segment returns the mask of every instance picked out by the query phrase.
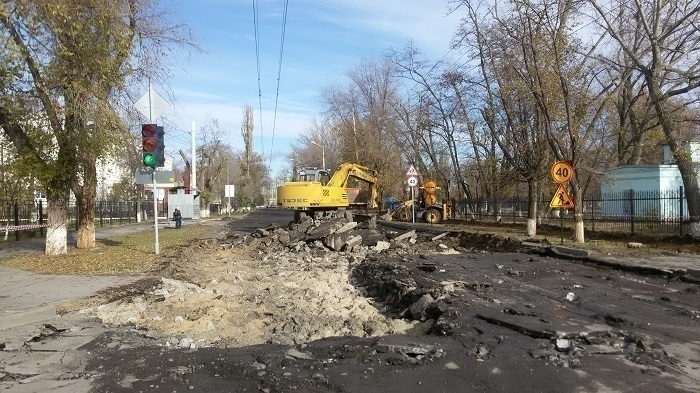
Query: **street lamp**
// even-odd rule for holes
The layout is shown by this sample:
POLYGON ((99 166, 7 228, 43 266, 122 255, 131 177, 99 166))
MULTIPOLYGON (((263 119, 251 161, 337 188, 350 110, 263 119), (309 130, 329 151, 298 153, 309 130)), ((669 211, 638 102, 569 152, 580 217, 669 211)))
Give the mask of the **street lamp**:
POLYGON ((322 164, 323 168, 321 169, 325 170, 326 169, 325 160, 325 147, 322 145, 312 140, 311 143, 322 148, 322 164))
POLYGON ((292 181, 298 180, 296 176, 297 176, 297 172, 296 168, 297 164, 297 159, 293 158, 290 158, 290 159, 292 163, 292 170, 291 177, 292 181))

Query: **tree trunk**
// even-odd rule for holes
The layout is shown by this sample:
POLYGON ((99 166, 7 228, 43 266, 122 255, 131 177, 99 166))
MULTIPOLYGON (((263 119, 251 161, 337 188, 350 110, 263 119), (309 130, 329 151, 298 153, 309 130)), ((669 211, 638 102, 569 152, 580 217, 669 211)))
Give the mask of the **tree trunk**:
POLYGON ((61 255, 67 253, 67 218, 68 200, 66 192, 60 193, 52 192, 51 189, 47 189, 47 209, 48 225, 45 243, 45 255, 61 255))
POLYGON ((536 236, 537 229, 538 213, 538 200, 537 196, 538 190, 538 182, 531 178, 528 182, 528 205, 527 228, 527 235, 532 237, 536 236))
POLYGON ((82 197, 78 201, 78 213, 79 217, 78 224, 78 229, 77 248, 82 249, 95 248, 95 235, 94 212, 96 190, 94 188, 90 191, 84 189, 82 197))
POLYGON ((574 206, 574 243, 584 243, 585 241, 583 214, 583 200, 582 191, 579 182, 572 182, 572 190, 574 206))
MULTIPOLYGON (((77 156, 79 164, 78 168, 79 176, 74 176, 72 180, 73 185, 72 188, 77 200, 78 208, 78 236, 76 245, 78 249, 89 249, 95 247, 95 238, 94 211, 97 192, 97 176, 96 163, 97 159, 96 152, 85 145, 78 153, 77 156)), ((95 131, 92 125, 86 125, 69 121, 68 124, 72 126, 79 136, 76 143, 88 141, 95 131)))
POLYGON ((698 177, 689 151, 686 151, 678 140, 675 134, 676 130, 672 120, 665 107, 667 100, 665 100, 660 88, 654 83, 654 79, 650 76, 647 76, 647 84, 648 90, 666 138, 666 140, 676 161, 684 186, 687 201, 689 220, 690 234, 695 239, 700 239, 700 186, 698 183, 698 177))

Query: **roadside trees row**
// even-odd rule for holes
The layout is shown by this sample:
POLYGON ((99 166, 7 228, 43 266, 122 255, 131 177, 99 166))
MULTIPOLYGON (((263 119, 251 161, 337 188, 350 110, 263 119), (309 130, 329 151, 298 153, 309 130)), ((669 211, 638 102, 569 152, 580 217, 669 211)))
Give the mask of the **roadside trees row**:
POLYGON ((35 175, 46 191, 48 204, 48 227, 45 252, 52 255, 67 253, 67 235, 66 222, 69 191, 75 193, 79 211, 78 248, 89 248, 95 245, 94 222, 94 206, 96 194, 96 160, 128 139, 128 129, 122 117, 131 101, 129 90, 161 67, 160 60, 165 46, 187 44, 182 26, 160 26, 153 21, 165 21, 155 3, 149 0, 71 1, 66 0, 46 1, 3 1, 0 5, 0 20, 2 51, 0 87, 4 93, 0 96, 0 127, 14 146, 23 166, 35 175))

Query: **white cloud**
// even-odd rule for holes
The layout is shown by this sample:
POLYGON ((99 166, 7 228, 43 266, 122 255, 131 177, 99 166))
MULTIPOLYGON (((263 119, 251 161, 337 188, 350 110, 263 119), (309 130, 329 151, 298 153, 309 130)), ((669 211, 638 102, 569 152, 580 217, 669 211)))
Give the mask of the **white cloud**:
POLYGON ((407 41, 412 40, 428 55, 441 57, 448 51, 450 42, 459 24, 460 18, 460 13, 448 14, 448 1, 402 0, 338 0, 326 2, 328 6, 333 5, 341 9, 324 14, 327 19, 343 28, 352 29, 362 28, 377 33, 376 37, 382 37, 385 42, 388 38, 385 34, 396 39, 392 46, 403 46, 407 41))

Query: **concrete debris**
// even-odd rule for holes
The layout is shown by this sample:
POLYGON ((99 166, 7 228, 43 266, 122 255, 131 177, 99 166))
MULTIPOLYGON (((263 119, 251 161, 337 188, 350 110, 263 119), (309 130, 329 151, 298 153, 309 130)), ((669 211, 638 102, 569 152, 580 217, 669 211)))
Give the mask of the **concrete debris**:
POLYGON ((416 232, 415 230, 412 230, 400 235, 393 239, 396 242, 402 241, 408 239, 414 239, 417 237, 416 232))
POLYGON ((373 250, 377 252, 381 252, 382 251, 387 250, 391 247, 391 243, 387 241, 378 241, 376 245, 374 246, 373 250))
POLYGON ((219 246, 222 250, 230 249, 246 244, 257 246, 262 250, 278 250, 287 249, 296 252, 304 253, 316 249, 339 252, 364 252, 371 251, 380 252, 394 248, 399 248, 404 253, 418 252, 418 248, 412 246, 421 247, 421 251, 431 251, 444 254, 460 254, 459 239, 452 237, 446 232, 436 237, 411 230, 399 235, 391 231, 383 232, 376 230, 376 221, 371 220, 366 222, 359 223, 343 217, 335 217, 316 219, 307 217, 300 222, 291 223, 285 228, 274 225, 264 228, 260 228, 253 232, 250 237, 243 236, 238 233, 222 233, 219 246), (430 244, 432 238, 443 239, 440 243, 430 244))
POLYGON ((557 350, 560 351, 567 351, 572 347, 572 343, 571 340, 565 339, 557 339, 555 345, 557 350))
POLYGON ((436 241, 448 235, 450 233, 448 232, 444 232, 431 238, 432 241, 436 241))
POLYGON ((285 352, 286 357, 294 359, 311 360, 315 359, 312 355, 299 351, 294 348, 291 348, 285 352))
POLYGON ((358 224, 357 222, 353 221, 345 224, 336 231, 336 233, 343 233, 355 228, 358 224))
POLYGON ((427 320, 426 314, 426 310, 429 306, 433 304, 435 300, 434 300, 430 294, 426 294, 421 297, 409 307, 409 311, 410 311, 414 319, 417 319, 423 321, 427 320))

